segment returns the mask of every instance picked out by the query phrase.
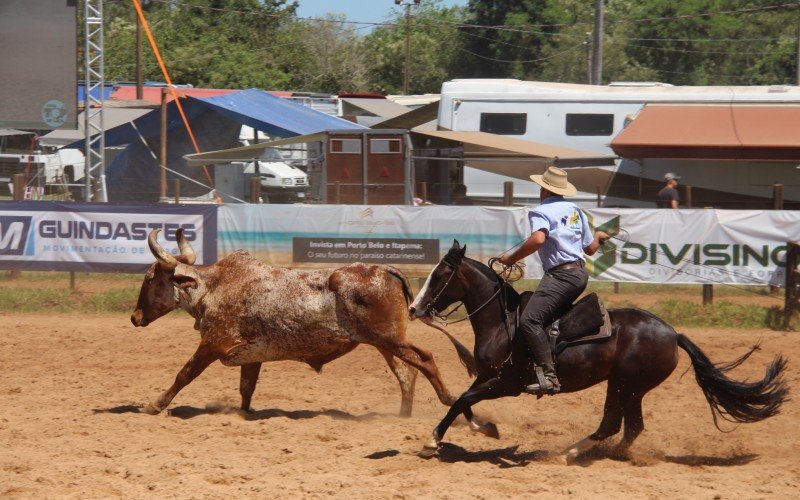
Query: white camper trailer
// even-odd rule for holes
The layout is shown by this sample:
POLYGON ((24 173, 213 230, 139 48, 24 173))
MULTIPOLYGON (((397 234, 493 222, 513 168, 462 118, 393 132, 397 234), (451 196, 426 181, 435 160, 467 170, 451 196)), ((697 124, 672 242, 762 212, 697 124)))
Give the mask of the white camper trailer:
MULTIPOLYGON (((602 154, 614 154, 609 144, 646 104, 692 104, 717 105, 744 104, 786 106, 800 106, 800 87, 788 86, 733 87, 699 87, 675 86, 659 83, 615 83, 605 86, 495 79, 465 79, 446 82, 442 86, 438 123, 440 129, 458 131, 483 131, 555 146, 571 148, 602 154)), ((784 199, 800 202, 800 172, 794 168, 798 162, 726 161, 649 159, 645 160, 621 159, 613 167, 597 167, 597 184, 604 196, 605 206, 655 206, 652 198, 642 196, 642 184, 652 188, 661 184, 665 172, 677 172, 684 184, 703 189, 715 186, 723 193, 770 198, 774 183, 784 184, 784 199), (619 182, 638 183, 638 189, 614 189, 619 182)), ((538 191, 523 172, 513 178, 499 176, 481 169, 479 164, 467 165, 464 170, 464 179, 470 197, 503 198, 503 181, 514 180, 515 199, 536 198, 538 191)), ((586 205, 596 203, 597 191, 581 186, 583 190, 576 199, 586 205)))

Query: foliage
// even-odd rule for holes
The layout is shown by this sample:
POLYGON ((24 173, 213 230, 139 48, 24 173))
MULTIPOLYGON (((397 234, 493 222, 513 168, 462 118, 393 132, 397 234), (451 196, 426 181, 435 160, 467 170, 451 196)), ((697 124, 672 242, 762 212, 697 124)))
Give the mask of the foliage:
MULTIPOLYGON (((319 92, 374 92, 397 93, 402 90, 406 32, 405 8, 394 9, 386 22, 365 33, 369 25, 349 24, 334 16, 313 21, 296 18, 296 3, 285 0, 149 0, 141 3, 174 83, 188 83, 198 87, 257 88, 319 92)), ((742 85, 796 83, 798 34, 797 29, 800 6, 751 0, 649 0, 605 0, 605 21, 603 41, 603 81, 657 81, 686 85, 742 85)), ((470 0, 466 8, 446 7, 438 0, 425 0, 410 8, 410 93, 437 93, 443 81, 455 78, 493 77, 582 83, 588 80, 588 61, 595 2, 587 0, 470 0)), ((130 1, 104 2, 106 79, 110 81, 135 81, 135 14, 130 1)), ((143 54, 144 79, 164 81, 161 72, 145 38, 143 54)))
MULTIPOLYGON (((439 93, 443 80, 466 75, 459 75, 463 57, 457 25, 463 18, 462 9, 455 7, 440 7, 440 0, 433 0, 411 7, 409 55, 409 94, 439 93)), ((395 9, 390 26, 377 28, 365 38, 366 52, 373 90, 389 93, 399 93, 403 90, 406 31, 406 20, 404 12, 395 9)))

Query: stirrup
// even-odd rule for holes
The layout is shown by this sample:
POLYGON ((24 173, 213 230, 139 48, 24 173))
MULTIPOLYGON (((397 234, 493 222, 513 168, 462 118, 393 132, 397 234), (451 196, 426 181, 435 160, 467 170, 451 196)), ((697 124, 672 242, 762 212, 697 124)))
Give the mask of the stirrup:
POLYGON ((525 392, 529 394, 540 396, 547 394, 555 394, 560 392, 560 383, 555 374, 549 375, 545 375, 543 367, 534 364, 533 382, 525 387, 525 392))
POLYGON ((559 393, 561 388, 560 384, 557 379, 546 378, 544 384, 542 384, 535 382, 526 386, 525 391, 526 393, 539 396, 544 395, 551 395, 559 393))

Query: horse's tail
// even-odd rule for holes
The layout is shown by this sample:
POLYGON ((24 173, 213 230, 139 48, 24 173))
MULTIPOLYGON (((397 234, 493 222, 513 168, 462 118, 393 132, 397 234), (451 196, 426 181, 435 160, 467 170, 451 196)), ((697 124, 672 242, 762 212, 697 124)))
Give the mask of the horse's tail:
POLYGON ((728 378, 725 373, 740 364, 758 348, 758 343, 744 355, 734 362, 719 366, 712 363, 702 350, 682 334, 677 334, 677 344, 689 354, 695 371, 696 379, 710 406, 715 425, 720 431, 718 417, 731 422, 741 423, 758 422, 779 413, 781 405, 788 400, 788 389, 782 377, 788 361, 780 354, 769 364, 763 380, 752 382, 739 382, 728 378))
POLYGON ((410 304, 413 298, 411 291, 410 283, 404 274, 398 269, 391 266, 386 266, 387 272, 391 275, 395 277, 401 282, 403 294, 405 298, 407 305, 410 304))

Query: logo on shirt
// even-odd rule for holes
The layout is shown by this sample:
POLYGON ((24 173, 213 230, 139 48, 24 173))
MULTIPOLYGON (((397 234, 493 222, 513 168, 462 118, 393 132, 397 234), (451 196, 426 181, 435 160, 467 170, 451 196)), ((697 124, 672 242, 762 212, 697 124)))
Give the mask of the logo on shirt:
POLYGON ((573 210, 573 212, 571 215, 562 217, 560 221, 563 226, 572 231, 577 233, 581 232, 580 217, 577 210, 573 210))

